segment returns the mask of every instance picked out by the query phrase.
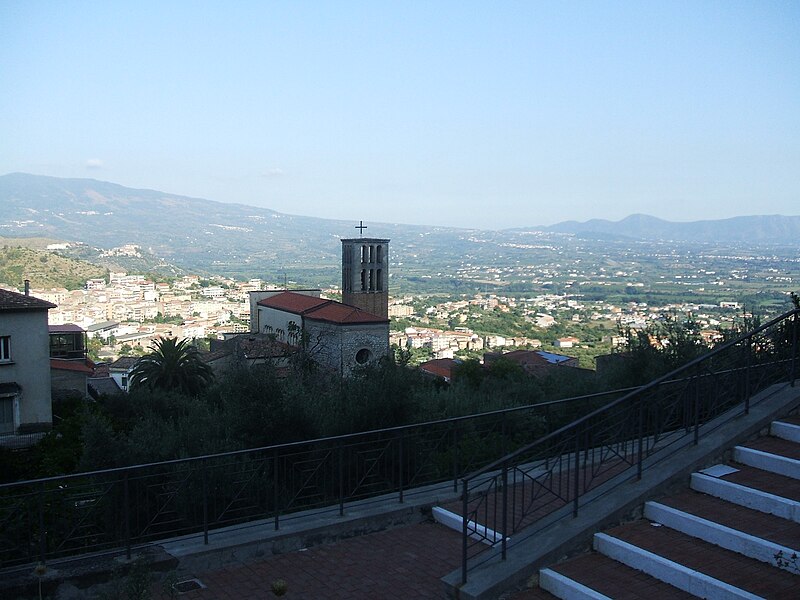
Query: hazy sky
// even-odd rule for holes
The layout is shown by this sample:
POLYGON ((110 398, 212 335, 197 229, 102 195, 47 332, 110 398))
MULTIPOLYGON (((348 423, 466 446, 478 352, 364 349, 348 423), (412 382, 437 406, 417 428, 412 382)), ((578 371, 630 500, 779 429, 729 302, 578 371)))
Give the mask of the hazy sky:
POLYGON ((800 1, 522 2, 411 1, 331 2, 0 1, 0 174, 17 171, 65 177, 87 177, 215 200, 259 205, 287 213, 337 218, 493 228, 550 224, 567 219, 620 218, 638 211, 677 221, 751 214, 800 214, 800 1))

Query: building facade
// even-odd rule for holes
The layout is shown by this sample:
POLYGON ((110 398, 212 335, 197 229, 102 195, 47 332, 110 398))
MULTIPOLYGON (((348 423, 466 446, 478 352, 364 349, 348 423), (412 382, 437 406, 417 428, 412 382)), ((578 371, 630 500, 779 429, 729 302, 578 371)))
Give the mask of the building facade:
POLYGON ((388 319, 389 240, 376 238, 355 238, 353 239, 342 239, 342 302, 347 305, 356 307, 367 312, 388 319))
POLYGON ((251 323, 251 331, 274 336, 277 340, 299 348, 317 362, 345 376, 355 368, 377 361, 389 354, 389 320, 356 307, 305 293, 283 291, 271 294, 255 302, 251 323))
POLYGON ((29 433, 48 429, 52 424, 51 380, 48 323, 48 310, 56 307, 52 303, 27 295, 0 289, 0 434, 12 434, 29 433))

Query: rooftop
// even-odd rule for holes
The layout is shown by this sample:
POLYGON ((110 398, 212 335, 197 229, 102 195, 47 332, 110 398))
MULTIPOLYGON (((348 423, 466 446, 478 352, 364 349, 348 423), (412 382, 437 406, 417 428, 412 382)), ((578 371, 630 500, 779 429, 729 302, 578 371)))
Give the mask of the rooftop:
POLYGON ((78 372, 90 375, 94 375, 94 368, 88 364, 90 361, 73 360, 54 358, 50 358, 50 365, 51 369, 70 371, 78 372))
POLYGON ((283 292, 259 301, 257 305, 283 310, 297 314, 302 314, 311 309, 331 301, 316 297, 290 292, 283 292))
POLYGON ((136 363, 139 360, 138 357, 128 356, 120 357, 109 365, 109 369, 122 370, 128 370, 132 368, 136 363))
POLYGON ((313 320, 342 324, 389 323, 388 319, 373 314, 358 308, 354 307, 332 300, 323 299, 286 291, 258 302, 258 305, 285 311, 300 315, 313 320))
POLYGON ((49 333, 83 333, 86 331, 79 326, 71 323, 66 324, 58 325, 49 325, 48 327, 49 333))
POLYGON ((8 290, 0 289, 0 311, 6 311, 47 310, 53 308, 57 308, 55 304, 40 299, 32 296, 22 294, 8 290))

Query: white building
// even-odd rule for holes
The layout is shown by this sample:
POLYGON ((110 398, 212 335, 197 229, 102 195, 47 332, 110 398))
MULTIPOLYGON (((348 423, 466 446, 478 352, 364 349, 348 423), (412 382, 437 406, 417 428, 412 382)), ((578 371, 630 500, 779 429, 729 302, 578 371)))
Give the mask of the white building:
POLYGON ((28 433, 50 429, 52 422, 51 382, 48 325, 48 310, 56 307, 52 303, 27 295, 0 289, 0 435, 28 433))

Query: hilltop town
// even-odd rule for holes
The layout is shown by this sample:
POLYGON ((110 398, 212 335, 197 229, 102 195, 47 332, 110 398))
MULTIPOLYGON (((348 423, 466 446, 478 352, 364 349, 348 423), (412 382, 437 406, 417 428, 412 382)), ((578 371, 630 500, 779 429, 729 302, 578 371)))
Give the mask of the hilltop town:
MULTIPOLYGON (((716 304, 672 303, 656 307, 643 302, 616 303, 602 300, 587 300, 580 294, 512 295, 480 294, 445 300, 433 295, 406 295, 390 298, 389 315, 392 320, 390 344, 413 350, 417 360, 477 356, 482 353, 524 348, 548 348, 580 356, 582 366, 591 368, 594 356, 607 352, 626 341, 619 331, 625 328, 644 328, 650 323, 669 316, 684 319, 691 317, 700 328, 705 340, 711 342, 743 315, 742 306, 733 300, 716 304)), ((250 331, 249 292, 282 287, 256 279, 238 281, 228 278, 187 275, 164 281, 156 281, 144 275, 111 271, 107 278, 93 278, 86 281, 84 288, 70 291, 65 288, 31 289, 31 295, 58 305, 49 314, 50 325, 75 324, 85 329, 90 337, 100 341, 94 345, 95 360, 112 360, 121 355, 143 353, 157 337, 192 338, 202 340, 250 331)), ((323 297, 338 298, 341 294, 337 286, 323 290, 323 297)))

